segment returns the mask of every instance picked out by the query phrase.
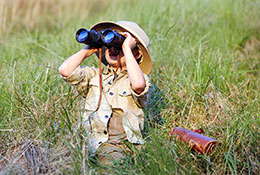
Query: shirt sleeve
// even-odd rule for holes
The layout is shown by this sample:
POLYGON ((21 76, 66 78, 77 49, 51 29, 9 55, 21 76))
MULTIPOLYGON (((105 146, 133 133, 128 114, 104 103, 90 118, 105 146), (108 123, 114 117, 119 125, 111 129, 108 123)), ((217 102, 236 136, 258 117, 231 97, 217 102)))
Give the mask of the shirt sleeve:
POLYGON ((149 99, 150 91, 150 85, 151 87, 150 81, 148 76, 144 74, 145 82, 146 85, 144 91, 142 93, 138 94, 131 88, 131 84, 130 86, 130 90, 134 99, 136 103, 139 107, 144 108, 147 104, 149 99))
POLYGON ((70 84, 76 87, 77 91, 80 93, 85 89, 86 89, 89 83, 90 79, 94 77, 97 74, 98 70, 96 68, 92 67, 82 67, 78 66, 72 73, 72 74, 67 77, 62 76, 63 80, 64 80, 70 84))

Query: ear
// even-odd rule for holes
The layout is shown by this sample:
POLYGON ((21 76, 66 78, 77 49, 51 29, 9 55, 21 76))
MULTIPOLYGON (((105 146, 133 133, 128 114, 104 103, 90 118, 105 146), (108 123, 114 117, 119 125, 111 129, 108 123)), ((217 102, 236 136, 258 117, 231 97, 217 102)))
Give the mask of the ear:
POLYGON ((142 52, 140 51, 138 51, 138 53, 136 57, 135 57, 138 64, 140 64, 141 63, 143 59, 142 60, 143 56, 142 58, 142 52))
POLYGON ((141 56, 142 58, 142 52, 140 50, 135 54, 135 58, 138 60, 141 56))

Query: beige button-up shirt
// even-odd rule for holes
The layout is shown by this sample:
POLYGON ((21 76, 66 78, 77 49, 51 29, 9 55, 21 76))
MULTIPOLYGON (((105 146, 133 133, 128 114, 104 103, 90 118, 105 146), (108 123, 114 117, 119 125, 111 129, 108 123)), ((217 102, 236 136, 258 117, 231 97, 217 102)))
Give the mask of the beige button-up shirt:
POLYGON ((130 80, 128 77, 127 71, 122 71, 119 75, 115 76, 112 70, 107 67, 103 69, 102 74, 102 96, 100 108, 95 112, 97 107, 100 93, 99 86, 99 72, 97 68, 91 67, 78 67, 71 75, 67 77, 63 77, 69 84, 74 85, 79 93, 83 93, 83 97, 86 99, 85 104, 83 108, 83 120, 82 120, 88 134, 89 141, 89 145, 90 153, 95 153, 98 147, 104 142, 108 141, 108 122, 110 118, 112 113, 112 109, 121 109, 123 112, 123 125, 128 141, 134 143, 143 144, 144 142, 142 137, 141 130, 143 130, 144 118, 144 114, 142 109, 146 104, 148 100, 150 83, 148 77, 144 74, 146 85, 144 91, 140 94, 135 93, 132 89, 130 84, 130 80))

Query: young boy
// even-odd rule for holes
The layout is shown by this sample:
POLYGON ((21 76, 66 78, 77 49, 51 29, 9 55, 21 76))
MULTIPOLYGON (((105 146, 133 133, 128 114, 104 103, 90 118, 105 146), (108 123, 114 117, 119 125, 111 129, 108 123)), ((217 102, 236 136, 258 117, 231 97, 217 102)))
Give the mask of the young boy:
POLYGON ((90 28, 99 31, 106 29, 111 29, 124 36, 125 38, 121 48, 111 47, 102 47, 102 61, 106 66, 102 71, 102 89, 101 104, 97 111, 96 110, 100 96, 99 77, 99 72, 97 68, 91 67, 79 67, 82 61, 94 53, 98 54, 98 49, 87 45, 81 50, 65 60, 59 68, 59 71, 65 81, 76 87, 78 92, 83 94, 85 101, 83 119, 83 123, 88 135, 88 149, 92 155, 95 153, 100 162, 104 164, 110 164, 124 157, 129 151, 125 143, 128 142, 139 145, 144 143, 141 132, 143 130, 144 116, 142 109, 146 104, 148 99, 150 82, 147 75, 150 73, 152 66, 152 60, 148 51, 149 39, 143 30, 135 23, 127 21, 122 21, 118 22, 99 22, 90 28))

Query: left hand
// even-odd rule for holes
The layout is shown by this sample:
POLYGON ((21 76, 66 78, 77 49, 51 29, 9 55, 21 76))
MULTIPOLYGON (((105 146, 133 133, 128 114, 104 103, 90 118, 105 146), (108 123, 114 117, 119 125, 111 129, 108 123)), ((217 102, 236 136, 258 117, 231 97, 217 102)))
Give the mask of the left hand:
POLYGON ((125 38, 124 43, 123 41, 122 49, 129 48, 132 50, 136 45, 137 44, 135 39, 132 37, 130 33, 126 32, 121 32, 120 34, 124 36, 125 38))

